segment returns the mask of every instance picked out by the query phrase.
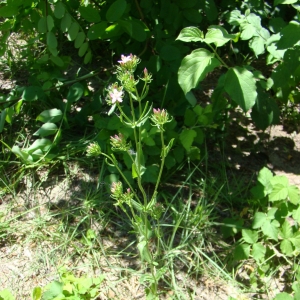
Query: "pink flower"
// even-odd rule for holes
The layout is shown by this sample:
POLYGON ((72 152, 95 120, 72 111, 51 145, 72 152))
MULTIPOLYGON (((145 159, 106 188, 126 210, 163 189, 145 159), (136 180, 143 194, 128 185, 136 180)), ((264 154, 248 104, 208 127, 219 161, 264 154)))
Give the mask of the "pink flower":
POLYGON ((132 54, 128 56, 122 55, 121 56, 121 60, 119 61, 117 61, 121 64, 125 64, 132 61, 133 57, 132 54))
POLYGON ((120 91, 115 88, 111 91, 113 92, 110 92, 109 96, 110 96, 112 103, 113 104, 117 102, 121 103, 123 101, 122 96, 123 98, 123 91, 120 91))

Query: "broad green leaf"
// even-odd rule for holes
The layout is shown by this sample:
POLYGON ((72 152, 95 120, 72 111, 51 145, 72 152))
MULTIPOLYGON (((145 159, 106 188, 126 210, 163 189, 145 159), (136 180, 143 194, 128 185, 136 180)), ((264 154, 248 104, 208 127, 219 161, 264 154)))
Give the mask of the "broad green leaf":
MULTIPOLYGON (((18 7, 15 5, 12 5, 8 6, 4 6, 0 7, 0 17, 8 18, 18 14, 18 7)), ((2 1, 1 3, 3 3, 2 1)))
POLYGON ((254 245, 253 243, 252 250, 252 257, 258 262, 264 259, 266 252, 266 247, 263 245, 259 243, 255 243, 254 245))
POLYGON ((63 17, 65 13, 65 7, 63 3, 61 2, 63 1, 59 1, 55 4, 54 13, 55 17, 58 19, 64 18, 63 17))
POLYGON ((239 67, 233 67, 235 68, 230 68, 227 72, 225 76, 225 90, 234 101, 246 112, 251 108, 252 108, 255 103, 257 98, 256 85, 256 81, 252 73, 245 68, 239 67))
POLYGON ((61 295, 63 291, 63 283, 56 281, 54 281, 47 285, 46 290, 43 294, 42 299, 43 300, 52 300, 61 295))
POLYGON ((107 21, 112 22, 114 22, 120 19, 124 13, 126 9, 127 4, 125 0, 118 0, 113 2, 109 8, 106 13, 106 17, 107 21))
POLYGON ((67 97, 67 99, 69 103, 73 103, 79 100, 82 96, 84 92, 84 87, 79 83, 74 83, 70 88, 67 97))
POLYGON ((44 92, 41 87, 37 86, 29 86, 28 88, 27 86, 23 92, 22 96, 22 100, 27 101, 36 101, 36 100, 44 98, 44 92))
POLYGON ((104 38, 106 34, 107 22, 103 21, 101 23, 95 24, 90 27, 88 31, 87 36, 90 40, 94 40, 100 38, 104 38))
POLYGON ((300 29, 300 23, 296 21, 291 21, 288 25, 281 30, 280 35, 281 33, 281 38, 277 44, 277 48, 280 49, 284 49, 291 48, 297 43, 299 43, 300 29))
POLYGON ((240 11, 238 10, 234 10, 230 12, 228 16, 228 23, 232 25, 239 26, 243 20, 244 22, 243 17, 240 11))
POLYGON ((47 18, 47 28, 49 32, 53 29, 54 25, 54 21, 51 15, 48 15, 47 18))
POLYGON ((190 160, 194 161, 192 160, 200 160, 200 150, 199 148, 195 146, 191 146, 189 150, 187 151, 187 155, 190 159, 190 160))
POLYGON ((185 94, 189 92, 193 88, 197 87, 200 81, 204 79, 207 73, 211 72, 217 67, 222 64, 216 59, 212 53, 205 49, 196 49, 192 53, 188 55, 182 60, 181 65, 178 72, 178 82, 185 94))
POLYGON ((263 168, 259 171, 258 177, 258 181, 265 187, 267 187, 269 185, 270 181, 273 177, 273 175, 271 171, 265 167, 263 168))
POLYGON ((250 40, 249 45, 250 48, 252 49, 256 56, 257 56, 264 53, 265 51, 265 41, 262 37, 258 36, 260 37, 254 37, 254 38, 250 40))
POLYGON ((55 109, 45 110, 41 113, 40 113, 36 119, 38 121, 40 121, 44 123, 48 122, 52 122, 55 123, 60 121, 63 115, 62 111, 54 108, 55 109))
POLYGON ((13 146, 12 149, 12 153, 13 153, 19 157, 26 163, 27 163, 27 164, 32 162, 33 160, 31 156, 26 152, 23 150, 22 150, 17 146, 13 146))
POLYGON ((258 238, 258 232, 256 231, 251 230, 247 229, 243 229, 242 232, 242 236, 245 242, 250 243, 248 244, 253 244, 257 242, 258 238))
POLYGON ((205 3, 205 15, 208 17, 206 18, 210 21, 213 21, 217 19, 218 15, 218 10, 214 0, 206 0, 205 3))
POLYGON ((70 15, 71 14, 66 13, 62 19, 61 22, 61 29, 63 32, 67 32, 69 29, 72 23, 72 19, 70 15))
POLYGON ((45 136, 53 135, 57 132, 58 128, 55 123, 49 123, 49 122, 44 124, 32 135, 38 135, 42 137, 47 137, 45 136))
POLYGON ((43 139, 38 139, 34 141, 34 142, 27 150, 28 153, 31 154, 35 151, 39 149, 39 150, 46 151, 51 147, 52 143, 49 139, 47 139, 41 138, 43 139))
POLYGON ((274 2, 274 6, 278 5, 279 4, 293 4, 298 2, 298 0, 275 0, 274 2))
POLYGON ((47 44, 49 48, 57 48, 57 43, 58 45, 57 40, 55 34, 52 32, 48 32, 47 35, 47 44))
POLYGON ((285 176, 277 175, 273 177, 270 181, 270 183, 273 185, 271 186, 281 185, 285 187, 288 187, 289 183, 288 178, 285 176))
POLYGON ((73 22, 69 28, 68 30, 68 34, 67 36, 70 41, 74 41, 76 38, 79 31, 79 27, 80 28, 78 23, 77 22, 73 22))
POLYGON ((299 190, 297 186, 288 186, 288 195, 290 202, 294 204, 295 205, 299 204, 300 202, 300 197, 299 190))
POLYGON ((5 290, 1 290, 0 293, 0 299, 7 300, 15 300, 15 298, 8 289, 3 289, 5 290))
POLYGON ((237 246, 236 247, 234 251, 234 260, 244 260, 249 258, 250 252, 250 245, 248 244, 241 244, 237 246))
POLYGON ((274 202, 272 201, 276 201, 285 200, 288 196, 288 188, 285 186, 280 184, 276 184, 273 188, 272 192, 269 195, 269 201, 274 202))
POLYGON ((295 220, 299 223, 297 224, 300 224, 300 206, 295 210, 293 210, 292 216, 294 220, 295 220))
POLYGON ((293 234, 292 229, 290 223, 286 220, 285 220, 281 227, 280 234, 280 235, 283 239, 287 239, 291 237, 292 237, 293 234))
POLYGON ((289 239, 298 251, 300 250, 300 232, 298 231, 293 235, 294 236, 289 239))
POLYGON ((79 32, 75 40, 74 46, 76 47, 74 48, 80 48, 82 45, 86 37, 85 33, 83 32, 79 32))
POLYGON ((278 225, 280 225, 276 223, 275 220, 271 222, 268 219, 261 227, 263 233, 268 237, 273 240, 278 241, 278 225))
POLYGON ((32 300, 40 300, 42 297, 42 291, 41 287, 34 287, 33 291, 32 292, 32 300))
POLYGON ((38 25, 38 31, 41 33, 46 33, 47 31, 47 18, 45 17, 43 17, 39 20, 38 25))
POLYGON ((252 227, 254 229, 262 228, 260 227, 267 221, 267 217, 266 214, 265 214, 261 212, 256 212, 254 216, 252 227))
POLYGON ((197 116, 194 111, 193 111, 190 109, 186 109, 184 116, 184 123, 187 127, 191 127, 195 125, 197 117, 197 116))
POLYGON ((204 37, 204 36, 203 32, 196 27, 187 27, 183 29, 182 29, 179 35, 176 40, 180 40, 186 42, 192 42, 203 41, 204 37))
POLYGON ((290 255, 293 253, 293 247, 291 241, 287 239, 284 239, 280 244, 280 248, 282 253, 289 256, 290 255))
POLYGON ((82 44, 78 51, 78 53, 79 57, 80 57, 84 56, 88 48, 88 43, 86 42, 82 44))
POLYGON ((257 30, 252 24, 246 23, 241 26, 242 30, 242 32, 240 36, 241 39, 244 40, 248 40, 252 38, 252 37, 256 35, 257 30))
POLYGON ((80 15, 87 21, 91 23, 95 23, 100 22, 101 19, 98 10, 97 12, 97 8, 93 7, 90 5, 86 6, 81 6, 79 9, 80 15))
POLYGON ((294 300, 294 297, 289 294, 285 292, 284 292, 277 294, 274 299, 275 300, 294 300))
POLYGON ((229 41, 235 39, 236 36, 232 34, 228 34, 228 32, 222 27, 217 25, 213 25, 208 28, 208 31, 205 36, 204 42, 208 44, 210 44, 214 43, 216 47, 220 47, 227 43, 229 41))
POLYGON ((51 61, 55 64, 60 67, 63 67, 64 65, 64 63, 62 59, 58 56, 56 56, 52 55, 50 58, 51 61))
POLYGON ((190 150, 192 143, 193 145, 194 138, 195 138, 197 134, 195 130, 189 129, 184 129, 180 134, 179 138, 184 148, 188 151, 190 150))

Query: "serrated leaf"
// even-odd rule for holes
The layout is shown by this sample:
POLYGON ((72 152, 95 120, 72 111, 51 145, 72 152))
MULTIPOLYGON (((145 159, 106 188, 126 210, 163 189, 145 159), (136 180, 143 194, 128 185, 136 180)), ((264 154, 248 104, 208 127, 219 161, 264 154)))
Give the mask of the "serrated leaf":
POLYGON ((51 109, 49 110, 45 110, 41 113, 40 113, 36 119, 36 120, 40 121, 44 123, 48 122, 52 122, 55 123, 60 121, 63 115, 62 111, 58 109, 51 109))
POLYGON ((287 239, 291 237, 292 237, 293 234, 292 229, 290 223, 286 220, 285 220, 281 227, 280 234, 283 239, 287 239))
POLYGON ((100 22, 101 19, 99 14, 96 8, 95 8, 90 5, 86 6, 87 7, 81 6, 79 9, 79 10, 81 17, 82 17, 87 21, 91 23, 95 23, 100 22))
POLYGON ((250 245, 248 244, 241 244, 237 246, 234 251, 234 260, 244 260, 249 258, 250 252, 250 245))
POLYGON ((184 148, 188 151, 189 151, 197 134, 195 130, 189 129, 184 129, 180 134, 179 138, 184 148))
POLYGON ((124 13, 126 9, 127 4, 125 0, 118 0, 111 4, 111 5, 107 11, 106 13, 106 17, 107 21, 112 22, 114 22, 120 19, 124 13))
POLYGON ((256 212, 254 216, 252 227, 254 229, 262 228, 260 227, 267 221, 267 217, 266 214, 265 214, 261 212, 256 212))
POLYGON ((297 232, 289 239, 298 251, 300 248, 300 233, 299 231, 297 232))
POLYGON ((246 112, 251 108, 252 108, 255 103, 257 98, 256 85, 256 81, 252 73, 245 68, 239 67, 233 67, 235 68, 230 68, 227 72, 225 76, 225 90, 234 101, 246 112))
POLYGON ((297 221, 299 225, 300 223, 300 206, 295 210, 293 210, 292 215, 293 219, 297 221))
POLYGON ((217 46, 215 47, 220 47, 227 43, 229 41, 235 39, 236 36, 228 33, 223 27, 217 25, 213 25, 208 28, 208 31, 205 36, 204 42, 208 44, 214 43, 217 46))
POLYGON ((288 196, 288 188, 286 186, 279 184, 274 185, 272 191, 269 195, 269 201, 274 202, 272 201, 276 201, 285 200, 288 196))
POLYGON ((269 220, 265 222, 264 223, 261 227, 263 233, 268 237, 273 240, 278 241, 278 229, 276 225, 278 225, 277 223, 273 221, 271 223, 269 220))
POLYGON ((293 186, 288 186, 288 193, 289 201, 295 205, 299 204, 300 203, 300 199, 299 190, 297 186, 291 185, 293 186))
POLYGON ((203 41, 204 37, 204 36, 203 32, 196 27, 187 27, 183 29, 182 29, 179 35, 176 40, 180 40, 186 42, 192 42, 203 41))
POLYGON ((280 248, 282 253, 289 256, 290 255, 293 253, 293 248, 292 243, 288 240, 287 239, 283 240, 280 244, 280 248))
POLYGON ((271 171, 265 167, 259 171, 258 177, 258 181, 265 187, 267 187, 269 185, 270 181, 273 177, 273 175, 271 171))
POLYGON ((212 53, 205 49, 196 49, 192 53, 188 55, 182 60, 181 65, 178 72, 178 82, 185 94, 189 92, 193 88, 197 87, 200 81, 204 79, 207 73, 211 72, 217 67, 221 65, 220 61, 216 59, 212 53))
POLYGON ((245 242, 250 243, 248 244, 253 244, 257 242, 258 238, 258 232, 256 231, 251 230, 247 229, 243 229, 242 232, 242 236, 245 242))
POLYGON ((55 134, 57 132, 58 128, 56 124, 47 122, 49 123, 47 123, 43 124, 33 135, 38 135, 42 137, 44 137, 55 134))
POLYGON ((252 250, 252 257, 258 262, 264 259, 266 252, 266 247, 263 245, 259 243, 255 243, 254 245, 253 243, 252 250))

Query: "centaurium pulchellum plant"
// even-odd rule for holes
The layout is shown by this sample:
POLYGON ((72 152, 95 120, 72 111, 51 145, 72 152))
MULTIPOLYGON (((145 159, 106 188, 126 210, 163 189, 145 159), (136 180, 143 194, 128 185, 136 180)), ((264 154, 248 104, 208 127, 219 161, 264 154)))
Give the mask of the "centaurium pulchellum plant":
POLYGON ((149 280, 150 286, 147 290, 150 294, 156 297, 159 277, 162 272, 155 272, 158 265, 156 260, 160 254, 159 243, 157 243, 155 253, 150 246, 150 240, 154 235, 158 241, 161 236, 159 233, 159 226, 153 229, 149 218, 158 221, 164 209, 160 203, 157 203, 157 192, 164 165, 165 159, 172 146, 173 138, 166 146, 164 140, 164 125, 172 120, 165 109, 152 109, 147 101, 143 106, 142 102, 147 96, 152 76, 145 67, 141 76, 136 78, 134 74, 141 60, 136 56, 131 54, 128 56, 122 55, 118 63, 116 74, 119 82, 114 83, 109 86, 107 90, 106 102, 111 108, 108 115, 118 108, 120 120, 125 126, 132 128, 134 137, 133 145, 127 141, 124 135, 120 133, 114 135, 110 137, 111 151, 118 151, 127 152, 132 162, 132 171, 133 177, 137 182, 139 193, 134 189, 124 175, 114 154, 109 155, 102 152, 98 144, 93 143, 87 147, 87 155, 92 156, 102 154, 106 159, 107 163, 116 167, 128 187, 124 192, 123 185, 120 181, 112 183, 111 188, 111 197, 116 201, 115 205, 120 207, 127 215, 136 231, 138 239, 138 243, 137 247, 140 253, 141 258, 150 268, 153 280, 149 280), (146 168, 142 165, 143 161, 142 142, 142 132, 144 125, 149 118, 151 125, 157 127, 160 134, 162 147, 161 156, 160 167, 157 179, 152 196, 148 197, 144 189, 142 182, 142 177, 146 168), (131 112, 129 116, 124 112, 122 106, 128 101, 131 112), (137 86, 140 81, 144 82, 142 89, 138 91, 137 86), (129 209, 130 213, 126 210, 125 203, 129 209), (124 97, 126 92, 129 97, 124 97))

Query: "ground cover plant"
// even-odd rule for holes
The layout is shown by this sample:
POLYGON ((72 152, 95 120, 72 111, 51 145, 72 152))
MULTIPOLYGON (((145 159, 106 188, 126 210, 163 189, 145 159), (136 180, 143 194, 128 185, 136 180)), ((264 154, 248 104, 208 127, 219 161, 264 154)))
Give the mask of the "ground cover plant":
MULTIPOLYGON (((249 174, 247 187, 233 192, 225 172, 218 175, 221 184, 215 185, 209 150, 220 148, 233 121, 232 113, 240 108, 257 128, 264 130, 286 118, 297 118, 297 107, 299 100, 299 6, 297 1, 217 1, 176 0, 172 1, 73 1, 37 1, 1 0, 0 5, 0 48, 2 77, 18 81, 7 89, 1 89, 0 102, 1 165, 0 194, 4 200, 11 194, 13 198, 24 188, 26 180, 37 190, 60 169, 66 174, 77 174, 69 165, 75 162, 94 170, 97 178, 96 193, 76 209, 60 214, 62 221, 60 229, 73 240, 76 236, 96 255, 93 246, 98 231, 92 228, 94 213, 98 214, 97 222, 122 223, 133 240, 128 240, 129 252, 139 254, 139 265, 136 270, 148 300, 166 297, 167 291, 173 291, 172 298, 197 297, 179 285, 176 275, 177 269, 184 269, 189 278, 196 278, 210 265, 216 274, 230 280, 232 272, 237 272, 251 260, 257 267, 241 280, 252 296, 267 295, 271 297, 298 297, 298 188, 289 185, 286 178, 273 175, 265 168, 258 175, 259 184, 249 192, 254 183, 249 174), (285 269, 285 282, 276 296, 272 290, 270 279, 279 277, 285 269), (236 204, 229 195, 240 194, 243 200, 236 204), (217 234, 223 234, 224 243, 218 243, 217 234), (212 74, 213 80, 207 83, 204 78, 212 74), (203 96, 208 87, 211 92, 209 97, 203 96), (242 218, 246 213, 248 222, 242 218), (229 210, 229 215, 222 213, 229 210)), ((33 299, 57 299, 54 297, 98 297, 93 284, 81 289, 76 281, 64 282, 63 278, 51 286, 58 293, 42 295, 42 289, 35 289, 33 299)), ((5 212, 0 223, 0 244, 12 243, 10 226, 17 218, 8 219, 5 212)), ((35 211, 34 205, 28 197, 26 209, 35 211)), ((227 163, 224 159, 216 169, 221 170, 227 163)))

